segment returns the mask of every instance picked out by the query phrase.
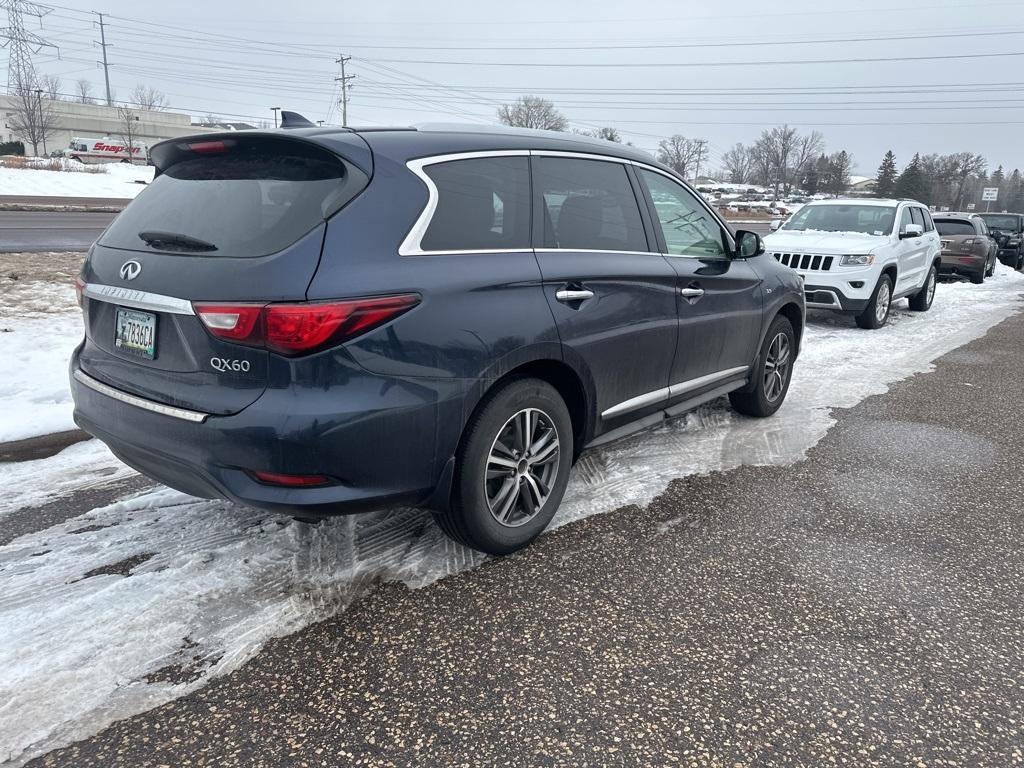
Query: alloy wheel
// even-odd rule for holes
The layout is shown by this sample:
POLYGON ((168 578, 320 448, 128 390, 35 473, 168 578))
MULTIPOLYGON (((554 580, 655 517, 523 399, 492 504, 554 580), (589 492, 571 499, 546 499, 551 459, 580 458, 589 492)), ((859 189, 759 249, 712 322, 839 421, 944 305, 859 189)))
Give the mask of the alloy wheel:
POLYGON ((561 460, 558 434, 551 417, 540 409, 528 408, 516 413, 506 422, 495 438, 488 456, 484 482, 485 495, 490 513, 499 524, 509 527, 516 527, 526 524, 540 512, 551 493, 561 460))
POLYGON ((888 283, 883 282, 878 291, 876 299, 875 314, 876 320, 880 325, 884 322, 887 316, 891 299, 891 294, 888 283))
POLYGON ((778 333, 772 340, 768 348, 764 369, 763 382, 765 397, 772 404, 782 396, 791 361, 791 348, 789 337, 784 333, 778 333))
POLYGON ((933 268, 929 273, 927 291, 927 302, 929 306, 932 304, 936 288, 937 280, 936 270, 933 268))

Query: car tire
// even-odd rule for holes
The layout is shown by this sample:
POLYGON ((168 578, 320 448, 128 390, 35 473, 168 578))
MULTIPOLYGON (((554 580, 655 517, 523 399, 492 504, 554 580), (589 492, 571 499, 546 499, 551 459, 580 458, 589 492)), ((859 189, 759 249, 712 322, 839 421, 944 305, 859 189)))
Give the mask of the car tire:
POLYGON ((797 348, 794 329, 789 319, 780 315, 773 320, 754 365, 754 375, 756 379, 752 391, 735 391, 729 394, 730 403, 735 410, 742 414, 757 417, 767 417, 773 415, 782 405, 788 392, 792 376, 793 365, 797 348))
POLYGON ((866 308, 859 314, 855 316, 855 321, 860 328, 867 329, 878 329, 885 325, 890 314, 892 299, 892 280, 887 274, 883 274, 880 278, 875 290, 872 295, 866 308))
POLYGON ((986 271, 983 267, 983 269, 970 275, 970 282, 973 284, 979 285, 984 283, 986 275, 986 271))
POLYGON ((547 527, 564 495, 574 454, 572 422, 567 407, 559 394, 550 384, 538 379, 524 377, 510 380, 488 395, 469 420, 457 453, 451 502, 447 510, 434 513, 438 524, 449 537, 474 549, 493 555, 506 555, 525 547, 547 527))
POLYGON ((985 271, 985 276, 990 277, 994 275, 996 264, 996 259, 994 256, 988 265, 985 271))
POLYGON ((933 264, 930 269, 924 285, 919 292, 910 297, 909 302, 909 307, 912 311, 919 312, 923 312, 929 310, 933 301, 936 289, 938 275, 936 266, 933 264))
POLYGON ((1014 268, 1015 270, 1019 270, 1024 269, 1024 249, 1018 249, 1015 259, 1014 268))

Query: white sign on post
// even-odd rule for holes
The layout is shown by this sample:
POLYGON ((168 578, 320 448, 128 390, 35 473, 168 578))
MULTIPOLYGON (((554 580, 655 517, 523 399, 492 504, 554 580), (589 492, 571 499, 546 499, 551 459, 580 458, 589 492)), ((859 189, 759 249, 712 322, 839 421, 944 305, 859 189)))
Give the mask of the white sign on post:
POLYGON ((983 189, 982 201, 996 201, 998 197, 999 188, 988 187, 983 189))
POLYGON ((977 205, 973 203, 969 203, 967 206, 967 211, 971 211, 975 210, 976 206, 977 205))

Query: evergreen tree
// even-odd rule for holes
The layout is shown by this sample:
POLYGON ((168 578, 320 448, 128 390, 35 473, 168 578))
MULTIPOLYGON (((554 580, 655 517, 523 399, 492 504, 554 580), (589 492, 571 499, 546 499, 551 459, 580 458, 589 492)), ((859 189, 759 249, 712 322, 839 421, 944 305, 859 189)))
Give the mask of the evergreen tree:
POLYGON ((920 155, 915 154, 911 162, 904 169, 898 178, 894 190, 894 196, 900 198, 907 198, 916 200, 923 203, 930 204, 931 198, 928 181, 921 167, 920 155))
POLYGON ((885 155, 879 168, 876 180, 876 194, 881 197, 890 197, 893 195, 897 178, 897 171, 894 153, 890 149, 885 155))
POLYGON ((1007 184, 1006 200, 1004 204, 1008 212, 1024 212, 1024 180, 1019 169, 1015 169, 1010 175, 1007 184))

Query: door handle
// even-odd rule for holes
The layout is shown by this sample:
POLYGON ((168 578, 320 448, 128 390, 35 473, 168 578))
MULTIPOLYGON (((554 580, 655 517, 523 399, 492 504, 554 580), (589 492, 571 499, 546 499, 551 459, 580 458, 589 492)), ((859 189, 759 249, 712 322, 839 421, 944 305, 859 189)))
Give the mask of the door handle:
POLYGON ((702 297, 706 292, 700 288, 679 288, 680 295, 688 299, 694 299, 702 297))
POLYGON ((565 303, 587 300, 594 297, 594 292, 587 289, 561 289, 556 292, 555 296, 558 301, 565 303))

